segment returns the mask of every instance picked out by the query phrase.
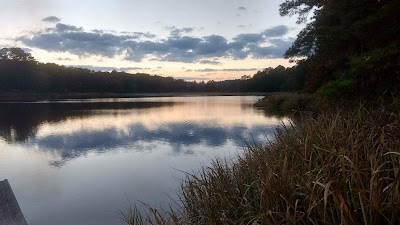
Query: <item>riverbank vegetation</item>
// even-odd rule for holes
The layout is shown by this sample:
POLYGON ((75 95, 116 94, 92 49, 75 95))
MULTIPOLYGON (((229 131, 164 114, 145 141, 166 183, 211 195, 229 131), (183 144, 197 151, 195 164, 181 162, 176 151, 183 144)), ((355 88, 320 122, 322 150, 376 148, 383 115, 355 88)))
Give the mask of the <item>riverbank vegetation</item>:
POLYGON ((196 174, 189 174, 182 185, 180 208, 168 210, 160 210, 150 207, 144 213, 137 209, 132 210, 130 215, 124 214, 128 224, 350 224, 400 224, 400 136, 400 37, 400 14, 400 2, 395 0, 373 1, 368 0, 354 1, 343 0, 335 1, 285 0, 281 5, 280 12, 282 16, 297 14, 299 23, 307 23, 285 56, 306 67, 304 85, 295 93, 286 93, 267 96, 256 105, 268 108, 296 112, 296 116, 291 125, 283 125, 277 130, 274 139, 261 146, 250 146, 234 159, 215 159, 210 167, 204 168, 196 174))

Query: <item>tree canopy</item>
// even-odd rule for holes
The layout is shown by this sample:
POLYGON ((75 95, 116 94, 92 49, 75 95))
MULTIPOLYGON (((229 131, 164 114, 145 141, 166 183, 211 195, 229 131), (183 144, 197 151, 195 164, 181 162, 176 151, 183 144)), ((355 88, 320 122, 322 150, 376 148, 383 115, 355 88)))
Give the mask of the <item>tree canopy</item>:
POLYGON ((398 67, 399 52, 400 28, 400 1, 396 0, 286 0, 280 7, 280 15, 285 16, 291 16, 297 14, 299 23, 308 22, 305 28, 299 33, 294 43, 285 53, 285 57, 293 60, 306 57, 311 69, 311 75, 308 82, 310 91, 314 91, 333 80, 348 79, 362 85, 367 89, 376 88, 391 89, 388 84, 399 80, 398 67), (307 22, 309 13, 313 14, 307 22), (372 62, 375 69, 370 68, 372 62))
POLYGON ((0 60, 5 60, 22 61, 35 61, 34 57, 29 53, 27 53, 23 50, 20 48, 12 47, 14 48, 4 48, 0 49, 0 60))

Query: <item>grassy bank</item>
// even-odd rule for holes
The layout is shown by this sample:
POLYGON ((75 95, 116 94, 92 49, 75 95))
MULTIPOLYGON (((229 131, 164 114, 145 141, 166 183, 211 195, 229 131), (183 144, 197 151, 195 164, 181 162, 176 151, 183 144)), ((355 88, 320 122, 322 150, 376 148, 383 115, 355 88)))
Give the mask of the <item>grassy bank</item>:
POLYGON ((304 118, 293 126, 278 128, 275 139, 264 146, 251 146, 242 154, 231 161, 216 159, 210 167, 205 168, 197 174, 189 175, 182 185, 181 198, 183 207, 164 211, 149 207, 147 212, 140 212, 135 208, 125 215, 127 224, 305 224, 400 224, 400 101, 389 103, 357 104, 351 109, 339 109, 321 113, 317 117, 304 118))

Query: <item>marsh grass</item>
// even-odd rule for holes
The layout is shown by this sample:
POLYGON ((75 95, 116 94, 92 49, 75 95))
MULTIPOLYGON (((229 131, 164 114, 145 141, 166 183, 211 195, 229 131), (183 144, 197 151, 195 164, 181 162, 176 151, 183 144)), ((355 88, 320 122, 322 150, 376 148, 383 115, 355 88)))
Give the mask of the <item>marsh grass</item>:
POLYGON ((147 205, 146 214, 140 214, 137 208, 130 210, 130 214, 124 214, 127 223, 132 225, 145 224, 293 224, 400 224, 400 101, 389 104, 379 103, 368 107, 364 104, 360 104, 352 109, 340 109, 319 114, 316 118, 305 118, 293 125, 283 125, 276 130, 275 138, 264 146, 250 146, 234 160, 215 159, 210 167, 205 167, 198 174, 188 175, 182 186, 181 195, 183 208, 160 211, 147 205))

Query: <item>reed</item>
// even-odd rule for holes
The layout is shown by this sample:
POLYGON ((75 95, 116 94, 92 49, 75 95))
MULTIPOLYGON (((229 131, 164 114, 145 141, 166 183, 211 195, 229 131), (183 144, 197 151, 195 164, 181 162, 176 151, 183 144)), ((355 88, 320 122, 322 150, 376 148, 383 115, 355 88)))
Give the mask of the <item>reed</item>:
POLYGON ((390 104, 379 103, 368 107, 361 103, 352 109, 339 109, 321 113, 316 117, 303 117, 294 124, 281 126, 276 131, 275 138, 262 146, 248 146, 244 153, 231 160, 223 159, 215 159, 210 167, 204 168, 196 174, 190 174, 182 184, 181 197, 181 208, 159 211, 149 206, 145 215, 138 215, 137 210, 130 210, 134 213, 126 222, 131 225, 145 224, 318 224, 400 224, 400 100, 390 104))

